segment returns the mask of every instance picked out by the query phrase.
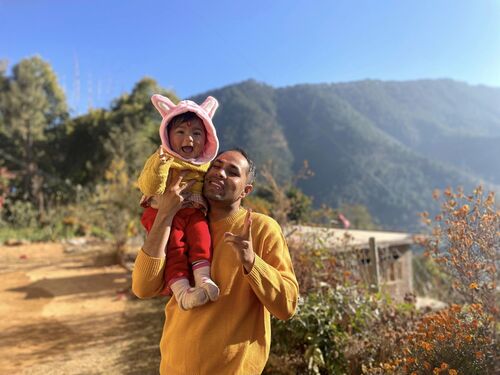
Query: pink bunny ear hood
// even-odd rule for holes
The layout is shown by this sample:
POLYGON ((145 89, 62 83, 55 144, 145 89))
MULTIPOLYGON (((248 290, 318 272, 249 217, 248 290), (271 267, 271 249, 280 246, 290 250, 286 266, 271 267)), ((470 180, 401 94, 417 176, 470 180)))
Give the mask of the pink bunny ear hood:
POLYGON ((217 100, 210 96, 200 105, 190 100, 185 100, 181 101, 176 105, 168 98, 158 94, 154 94, 151 99, 153 104, 163 117, 160 127, 159 132, 163 147, 172 155, 177 158, 199 165, 207 163, 213 160, 217 154, 219 146, 219 142, 217 137, 216 130, 212 122, 212 118, 219 104, 217 100), (201 119, 204 125, 206 133, 206 140, 204 149, 201 155, 195 160, 187 160, 172 150, 168 137, 167 126, 172 119, 176 116, 188 112, 193 112, 201 119))

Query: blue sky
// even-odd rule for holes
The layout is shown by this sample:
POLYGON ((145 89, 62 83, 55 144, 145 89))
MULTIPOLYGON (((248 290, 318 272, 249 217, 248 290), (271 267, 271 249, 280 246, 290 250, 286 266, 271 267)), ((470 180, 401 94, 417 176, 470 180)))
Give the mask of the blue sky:
POLYGON ((155 78, 161 86, 173 89, 181 98, 251 78, 279 87, 301 83, 336 82, 366 79, 407 80, 426 78, 450 78, 474 84, 483 84, 500 87, 500 0, 414 0, 287 0, 142 1, 90 0, 0 0, 0 59, 8 59, 10 67, 24 58, 38 54, 52 65, 75 113, 85 112, 89 106, 108 106, 112 99, 130 90, 141 77, 148 76, 155 78))

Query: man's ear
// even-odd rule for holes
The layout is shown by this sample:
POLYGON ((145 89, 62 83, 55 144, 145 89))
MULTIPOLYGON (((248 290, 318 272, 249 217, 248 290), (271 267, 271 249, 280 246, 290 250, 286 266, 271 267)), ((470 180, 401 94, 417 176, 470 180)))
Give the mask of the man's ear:
POLYGON ((253 185, 251 184, 247 184, 244 188, 244 189, 241 194, 240 197, 242 199, 246 197, 248 195, 253 191, 253 185))

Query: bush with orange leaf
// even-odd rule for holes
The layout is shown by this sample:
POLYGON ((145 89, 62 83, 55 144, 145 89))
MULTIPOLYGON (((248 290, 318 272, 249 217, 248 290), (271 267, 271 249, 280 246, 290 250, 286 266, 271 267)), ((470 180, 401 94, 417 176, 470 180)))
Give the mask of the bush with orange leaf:
POLYGON ((432 220, 427 212, 422 214, 423 222, 431 228, 431 236, 419 238, 419 244, 424 247, 426 255, 430 256, 452 280, 452 287, 462 297, 462 301, 456 302, 478 303, 482 304, 487 312, 497 316, 499 311, 495 301, 498 276, 498 268, 500 264, 500 212, 495 205, 495 197, 493 192, 485 194, 481 186, 475 189, 471 195, 465 195, 461 188, 454 192, 449 188, 442 193, 438 191, 434 191, 434 198, 441 201, 441 212, 432 220))
POLYGON ((484 194, 482 187, 477 187, 471 195, 465 195, 461 188, 454 192, 448 188, 441 194, 438 190, 434 194, 434 198, 441 201, 441 212, 432 220, 427 212, 422 214, 422 219, 431 229, 431 235, 419 239, 419 243, 424 247, 426 255, 435 262, 439 269, 447 274, 455 292, 453 296, 460 305, 454 304, 445 310, 425 315, 418 323, 415 330, 409 332, 402 341, 401 350, 395 353, 391 360, 365 370, 369 374, 497 374, 495 366, 498 361, 499 346, 496 340, 498 311, 496 303, 500 244, 500 214, 495 204, 494 193, 484 194))
POLYGON ((408 332, 403 341, 402 350, 389 361, 369 369, 365 373, 372 374, 429 374, 433 373, 444 374, 494 374, 494 361, 495 349, 494 340, 491 334, 493 317, 483 311, 482 305, 474 304, 461 306, 455 304, 444 310, 425 315, 417 325, 415 330, 408 332))

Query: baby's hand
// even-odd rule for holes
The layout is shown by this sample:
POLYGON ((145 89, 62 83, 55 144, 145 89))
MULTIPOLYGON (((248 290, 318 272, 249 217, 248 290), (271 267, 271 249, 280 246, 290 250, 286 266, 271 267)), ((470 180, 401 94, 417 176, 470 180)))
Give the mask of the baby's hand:
POLYGON ((163 147, 162 145, 161 145, 158 150, 159 158, 160 158, 160 162, 161 164, 165 164, 171 157, 166 151, 163 147))

